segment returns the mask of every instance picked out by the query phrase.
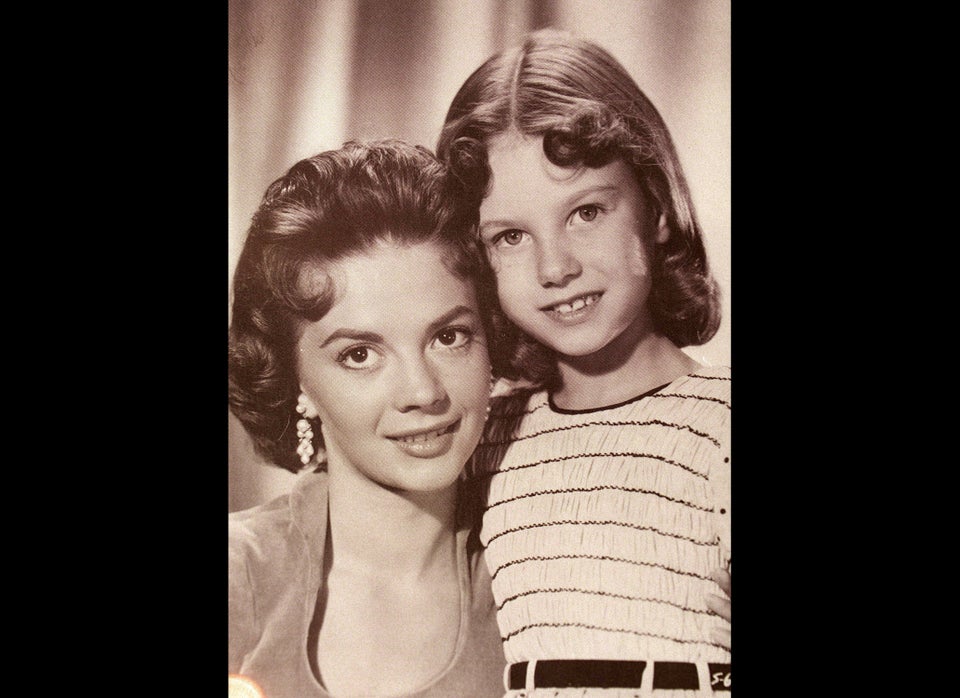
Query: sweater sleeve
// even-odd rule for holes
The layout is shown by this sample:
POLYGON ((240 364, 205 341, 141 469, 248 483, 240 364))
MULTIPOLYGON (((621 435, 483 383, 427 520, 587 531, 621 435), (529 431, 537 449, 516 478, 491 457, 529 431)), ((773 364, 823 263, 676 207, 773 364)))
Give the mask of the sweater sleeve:
MULTIPOLYGON (((715 462, 711 465, 709 479, 717 524, 718 538, 720 550, 720 566, 729 570, 732 556, 731 523, 732 483, 730 423, 728 419, 722 423, 721 428, 716 431, 715 435, 718 439, 720 446, 715 462)), ((722 398, 729 404, 730 396, 728 391, 722 398)))
POLYGON ((228 550, 228 673, 240 673, 246 655, 255 646, 257 637, 257 616, 254 593, 247 563, 246 549, 239 528, 231 523, 228 550))

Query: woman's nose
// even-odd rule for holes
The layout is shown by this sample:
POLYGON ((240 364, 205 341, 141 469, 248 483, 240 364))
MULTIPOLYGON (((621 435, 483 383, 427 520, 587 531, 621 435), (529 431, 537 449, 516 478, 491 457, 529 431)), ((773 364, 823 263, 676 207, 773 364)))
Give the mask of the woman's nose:
POLYGON ((406 412, 415 409, 427 409, 438 406, 445 406, 447 395, 443 382, 436 368, 423 359, 405 362, 401 369, 402 374, 399 378, 399 385, 396 397, 396 409, 406 412))
POLYGON ((538 246, 537 255, 537 274, 539 283, 544 287, 555 286, 562 286, 571 279, 577 277, 582 272, 582 268, 576 257, 570 250, 566 241, 560 236, 553 236, 542 240, 538 246))

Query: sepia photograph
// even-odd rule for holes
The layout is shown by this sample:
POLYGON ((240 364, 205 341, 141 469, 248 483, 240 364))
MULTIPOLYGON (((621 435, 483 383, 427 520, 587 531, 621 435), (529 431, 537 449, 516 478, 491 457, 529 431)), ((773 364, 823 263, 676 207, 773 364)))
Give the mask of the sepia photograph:
POLYGON ((731 0, 228 0, 227 51, 228 687, 231 698, 614 698, 731 695, 731 467, 731 0))

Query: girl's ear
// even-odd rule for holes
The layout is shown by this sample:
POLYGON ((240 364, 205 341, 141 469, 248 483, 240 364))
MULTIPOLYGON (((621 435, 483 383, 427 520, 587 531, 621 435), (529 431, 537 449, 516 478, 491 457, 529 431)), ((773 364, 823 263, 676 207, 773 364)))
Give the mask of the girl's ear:
POLYGON ((657 232, 655 238, 656 243, 661 244, 665 243, 669 239, 670 233, 667 223, 666 214, 661 213, 659 217, 657 232))

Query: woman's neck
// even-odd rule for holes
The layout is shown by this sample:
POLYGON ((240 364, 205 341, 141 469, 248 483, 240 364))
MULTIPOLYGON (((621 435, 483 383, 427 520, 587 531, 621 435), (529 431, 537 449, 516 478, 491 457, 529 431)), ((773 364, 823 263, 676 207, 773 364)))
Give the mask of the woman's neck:
POLYGON ((341 462, 329 464, 329 521, 324 557, 323 577, 310 630, 311 664, 317 679, 333 696, 407 695, 418 690, 450 664, 455 653, 464 608, 457 568, 456 530, 456 483, 440 492, 414 493, 387 490, 341 462))
POLYGON ((455 544, 457 484, 438 492, 413 493, 391 490, 363 477, 353 469, 334 466, 329 469, 329 507, 328 534, 331 545, 327 563, 359 574, 390 577, 394 579, 424 575, 439 567, 455 564, 455 544))
POLYGON ((664 336, 650 332, 644 332, 640 327, 630 327, 613 342, 596 353, 582 357, 559 356, 558 364, 562 385, 552 396, 554 404, 563 409, 577 410, 592 409, 621 403, 674 380, 697 369, 700 365, 664 336))

